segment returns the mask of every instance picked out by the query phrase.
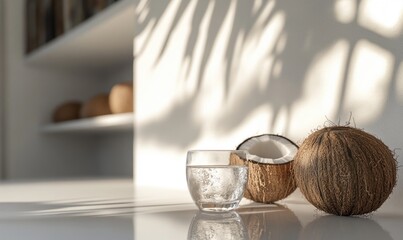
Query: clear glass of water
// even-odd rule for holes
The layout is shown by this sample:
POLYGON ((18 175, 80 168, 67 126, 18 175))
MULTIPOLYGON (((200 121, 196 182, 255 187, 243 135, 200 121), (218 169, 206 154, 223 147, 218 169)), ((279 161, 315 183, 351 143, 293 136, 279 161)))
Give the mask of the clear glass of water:
POLYGON ((240 202, 243 196, 248 177, 248 166, 247 168, 248 154, 246 151, 236 150, 193 150, 187 152, 187 160, 186 173, 188 189, 196 205, 201 211, 212 212, 226 212, 238 208, 240 202))

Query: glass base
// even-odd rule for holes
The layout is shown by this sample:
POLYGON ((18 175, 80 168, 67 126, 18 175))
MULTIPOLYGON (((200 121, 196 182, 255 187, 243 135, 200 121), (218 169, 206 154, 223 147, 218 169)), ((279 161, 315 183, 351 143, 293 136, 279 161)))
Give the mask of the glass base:
POLYGON ((198 206, 201 211, 208 212, 226 212, 231 211, 239 207, 239 201, 234 201, 232 202, 226 202, 222 203, 212 202, 199 202, 198 206))

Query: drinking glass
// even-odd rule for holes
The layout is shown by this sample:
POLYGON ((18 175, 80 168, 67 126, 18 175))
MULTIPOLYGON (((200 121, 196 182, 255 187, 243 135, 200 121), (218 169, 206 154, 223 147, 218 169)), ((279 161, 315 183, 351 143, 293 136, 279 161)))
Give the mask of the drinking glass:
POLYGON ((243 196, 248 177, 248 166, 247 168, 248 154, 246 151, 238 150, 193 150, 187 152, 187 160, 186 173, 188 189, 196 205, 201 211, 214 212, 226 212, 238 208, 240 202, 243 196))

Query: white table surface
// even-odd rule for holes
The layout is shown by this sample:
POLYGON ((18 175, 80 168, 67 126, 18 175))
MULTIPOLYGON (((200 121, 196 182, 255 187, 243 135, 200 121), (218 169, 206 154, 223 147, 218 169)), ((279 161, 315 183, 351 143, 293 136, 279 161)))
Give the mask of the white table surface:
MULTIPOLYGON (((272 205, 255 204, 244 200, 240 209, 232 215, 202 215, 191 202, 190 204, 186 193, 166 190, 166 198, 154 199, 146 194, 134 194, 132 181, 128 179, 87 180, 5 183, 0 183, 0 238, 9 240, 18 239, 89 239, 139 239, 204 239, 199 235, 208 235, 212 239, 311 239, 366 239, 403 240, 403 211, 389 206, 387 201, 378 211, 366 216, 354 217, 340 217, 326 214, 317 210, 303 199, 293 196, 272 205)), ((165 190, 149 189, 148 193, 165 190)))

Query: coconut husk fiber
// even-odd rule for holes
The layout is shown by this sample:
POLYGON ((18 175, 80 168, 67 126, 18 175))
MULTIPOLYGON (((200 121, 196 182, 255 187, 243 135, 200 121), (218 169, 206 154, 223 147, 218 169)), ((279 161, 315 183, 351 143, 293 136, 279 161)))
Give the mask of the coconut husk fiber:
POLYGON ((313 133, 304 140, 297 153, 294 159, 294 170, 296 182, 301 191, 308 201, 319 209, 331 214, 340 215, 357 215, 369 213, 379 208, 389 196, 396 184, 397 174, 397 163, 392 152, 382 141, 370 134, 356 128, 345 126, 335 126, 324 128, 313 133))
MULTIPOLYGON (((247 162, 248 170, 248 181, 244 193, 244 197, 253 201, 263 203, 272 203, 279 200, 283 199, 290 195, 296 188, 296 184, 295 180, 293 176, 293 161, 281 164, 263 164, 250 161, 247 162)), ((230 159, 234 162, 247 161, 237 156, 230 159)))

